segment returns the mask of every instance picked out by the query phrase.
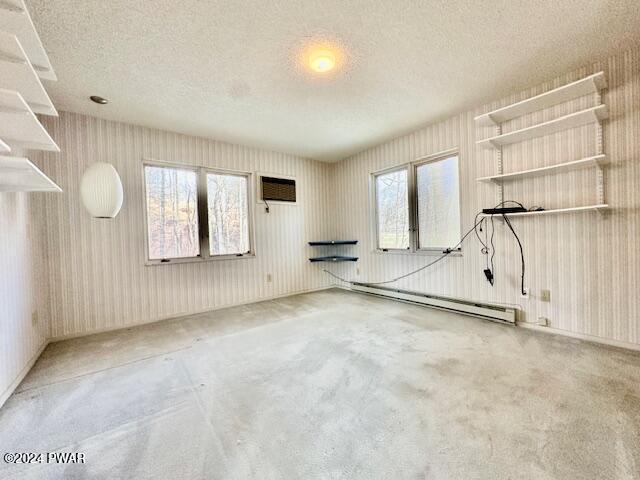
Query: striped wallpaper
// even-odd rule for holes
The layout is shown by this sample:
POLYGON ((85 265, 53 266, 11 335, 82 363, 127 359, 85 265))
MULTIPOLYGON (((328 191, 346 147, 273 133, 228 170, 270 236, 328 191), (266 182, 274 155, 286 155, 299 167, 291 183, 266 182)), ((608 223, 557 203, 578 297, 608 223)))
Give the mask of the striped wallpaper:
POLYGON ((311 252, 306 241, 325 237, 328 232, 328 165, 317 161, 240 146, 62 112, 59 118, 45 118, 43 123, 61 148, 61 154, 40 152, 30 155, 32 159, 63 188, 64 194, 40 198, 40 222, 45 225, 47 273, 49 285, 50 337, 56 338, 83 334, 153 321, 159 319, 324 287, 329 284, 327 277, 306 259, 311 252), (165 161, 255 172, 278 174, 296 177, 298 187, 298 205, 271 205, 271 213, 266 214, 262 205, 255 205, 255 230, 256 258, 181 264, 145 266, 144 211, 142 161, 147 158, 165 161), (122 178, 125 196, 124 207, 114 220, 91 219, 80 203, 79 186, 82 173, 91 163, 98 161, 113 163, 122 178), (269 273, 273 281, 266 281, 269 273))
POLYGON ((47 292, 47 285, 41 274, 38 252, 42 252, 42 225, 30 220, 30 207, 33 196, 25 193, 0 193, 0 407, 36 358, 45 343, 47 335, 47 317, 38 312, 46 310, 47 292))
MULTIPOLYGON (((609 87, 603 94, 611 115, 604 128, 604 145, 611 164, 605 171, 606 200, 614 209, 604 216, 590 212, 513 220, 523 240, 527 262, 526 283, 532 298, 519 297, 519 257, 516 243, 500 220, 496 222, 496 286, 492 288, 483 277, 484 259, 475 240, 465 243, 462 256, 451 257, 435 267, 398 283, 404 288, 521 306, 521 321, 536 323, 539 317, 546 317, 554 329, 635 344, 640 343, 639 301, 631 294, 640 283, 637 267, 640 259, 636 243, 640 229, 638 208, 640 177, 640 49, 634 49, 480 108, 463 113, 365 151, 332 165, 305 159, 63 112, 59 118, 44 118, 45 125, 61 147, 62 154, 35 152, 30 157, 65 190, 65 194, 33 196, 34 223, 41 231, 45 261, 42 315, 49 319, 48 337, 57 338, 148 322, 167 317, 324 287, 331 281, 306 259, 314 251, 305 245, 308 240, 332 236, 359 238, 360 245, 348 249, 362 258, 357 264, 332 265, 331 269, 352 279, 377 281, 418 268, 433 257, 375 253, 369 187, 371 172, 454 147, 460 148, 462 230, 468 229, 477 210, 497 202, 496 186, 476 183, 476 178, 496 173, 496 153, 476 146, 476 139, 491 136, 493 130, 476 128, 473 116, 548 90, 600 70, 606 71, 609 87), (300 200, 298 206, 273 206, 270 214, 255 206, 257 258, 198 264, 144 266, 142 158, 293 176, 298 179, 300 200), (125 205, 114 221, 91 219, 80 204, 78 186, 83 170, 94 161, 112 162, 121 174, 125 189, 125 205), (541 289, 551 290, 551 302, 540 300, 541 289)), ((583 170, 508 183, 504 197, 548 208, 596 204, 595 171, 583 170)), ((587 126, 504 148, 505 172, 547 165, 584 157, 595 153, 595 126, 587 126)), ((595 98, 587 97, 515 120, 505 126, 505 132, 596 104, 595 98)))
MULTIPOLYGON (((504 224, 496 219, 496 285, 492 288, 484 278, 484 258, 474 237, 465 243, 462 256, 448 258, 436 266, 395 284, 404 288, 478 300, 516 304, 522 307, 521 321, 537 322, 539 317, 548 318, 551 328, 635 344, 640 343, 640 296, 635 294, 640 286, 640 250, 638 246, 640 231, 640 49, 636 49, 572 72, 542 85, 427 127, 362 152, 331 167, 331 197, 337 216, 333 234, 339 237, 357 238, 362 241, 354 251, 360 256, 359 264, 332 266, 335 272, 360 281, 380 281, 412 270, 423 265, 434 257, 401 254, 375 253, 369 179, 372 172, 454 147, 460 150, 461 196, 463 232, 469 229, 478 210, 497 203, 496 186, 476 183, 476 178, 497 173, 497 154, 475 145, 476 140, 495 134, 495 129, 475 127, 474 116, 557 87, 601 70, 607 74, 609 87, 604 93, 604 102, 610 107, 610 117, 604 125, 604 148, 612 164, 605 171, 606 201, 613 206, 612 212, 602 216, 593 212, 513 219, 514 227, 523 240, 527 264, 526 283, 531 292, 530 299, 521 298, 519 291, 520 258, 517 244, 504 224), (551 290, 551 302, 540 301, 541 289, 551 290)), ((505 199, 519 200, 529 206, 542 205, 548 208, 596 204, 595 170, 583 170, 508 183, 505 187, 505 199)), ((503 148, 504 173, 559 163, 595 154, 595 128, 591 125, 503 148)), ((533 113, 504 125, 505 132, 595 105, 595 98, 587 97, 543 111, 533 113)))

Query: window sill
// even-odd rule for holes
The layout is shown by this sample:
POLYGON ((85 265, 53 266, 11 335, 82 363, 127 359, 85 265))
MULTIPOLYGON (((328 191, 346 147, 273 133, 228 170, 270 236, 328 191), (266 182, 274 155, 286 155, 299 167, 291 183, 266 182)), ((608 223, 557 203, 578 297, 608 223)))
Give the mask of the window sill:
POLYGON ((200 263, 226 261, 249 259, 257 258, 253 252, 249 254, 244 254, 240 256, 236 255, 225 255, 209 257, 206 258, 200 257, 183 258, 171 259, 169 261, 149 260, 145 260, 145 266, 161 266, 181 264, 192 263, 200 263))
MULTIPOLYGON (((443 249, 425 250, 412 251, 408 250, 392 250, 392 249, 385 251, 378 249, 376 249, 371 252, 379 255, 396 255, 419 256, 423 256, 438 257, 443 255, 443 249)), ((451 252, 448 256, 453 257, 462 257, 464 253, 460 250, 451 252)))

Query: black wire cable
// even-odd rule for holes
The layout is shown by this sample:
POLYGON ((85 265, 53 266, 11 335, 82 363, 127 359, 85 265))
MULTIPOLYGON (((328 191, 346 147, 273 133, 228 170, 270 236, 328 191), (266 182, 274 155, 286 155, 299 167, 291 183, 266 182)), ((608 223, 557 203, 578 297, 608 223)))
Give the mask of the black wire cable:
POLYGON ((476 237, 481 244, 482 245, 481 252, 483 255, 487 256, 487 268, 489 267, 488 262, 488 247, 486 241, 486 228, 485 231, 485 241, 483 241, 478 231, 478 225, 481 233, 483 230, 483 223, 487 224, 485 223, 485 217, 482 218, 482 221, 478 222, 478 218, 481 214, 481 212, 477 212, 474 222, 476 224, 476 228, 474 229, 476 237))
MULTIPOLYGON (((366 285, 381 285, 395 282, 420 272, 436 264, 448 256, 461 246, 465 239, 473 232, 478 236, 476 229, 487 217, 483 217, 480 221, 477 221, 478 216, 482 214, 482 210, 476 214, 473 227, 467 231, 458 243, 453 247, 446 249, 442 255, 431 262, 413 271, 390 280, 378 282, 361 282, 366 285)), ((495 255, 494 235, 495 231, 493 219, 493 215, 490 215, 492 227, 491 240, 492 253, 491 258, 491 269, 493 273, 493 259, 495 255)), ((522 290, 524 293, 524 257, 521 243, 509 222, 509 225, 516 238, 521 249, 521 256, 523 265, 522 276, 522 290)), ((326 269, 321 270, 338 280, 347 283, 356 283, 350 280, 347 280, 333 273, 326 269)), ((525 208, 520 202, 510 200, 506 200, 497 204, 494 208, 498 208, 506 203, 513 203, 525 208)), ((506 219, 505 215, 502 216, 506 219)), ((483 245, 485 244, 480 240, 483 245)))
MULTIPOLYGON (((446 249, 442 255, 431 262, 423 266, 418 269, 403 275, 390 280, 379 282, 366 282, 366 285, 381 285, 395 282, 402 279, 415 274, 439 262, 448 256, 460 246, 463 242, 475 229, 480 222, 478 222, 468 231, 465 234, 458 243, 454 247, 446 249)), ((353 282, 342 278, 325 269, 323 269, 324 272, 332 276, 337 279, 347 283, 353 283, 353 282)), ((484 219, 480 220, 483 221, 484 219)))
POLYGON ((488 223, 485 216, 484 229, 484 251, 487 269, 491 270, 492 274, 494 272, 493 271, 490 265, 489 260, 489 251, 488 246, 487 246, 489 242, 488 223))
POLYGON ((491 235, 490 239, 491 249, 491 256, 490 263, 491 267, 490 267, 495 279, 494 266, 494 262, 495 252, 496 252, 494 240, 495 232, 495 228, 493 214, 491 217, 491 235))
POLYGON ((515 237, 518 244, 520 250, 521 260, 521 291, 522 295, 527 295, 524 287, 525 267, 525 261, 522 244, 511 223, 507 216, 503 214, 503 217, 506 223, 515 237))
MULTIPOLYGON (((478 231, 477 226, 480 225, 480 231, 482 231, 482 223, 484 222, 478 222, 478 218, 481 214, 481 212, 478 212, 475 217, 474 222, 475 224, 476 222, 475 234, 479 241, 483 246, 484 247, 486 247, 485 243, 483 241, 478 233, 478 231)), ((484 216, 483 219, 484 221, 484 216)))
POLYGON ((498 208, 498 207, 502 206, 507 203, 513 203, 521 207, 521 208, 525 208, 523 204, 519 202, 512 200, 506 200, 497 204, 494 208, 498 208))

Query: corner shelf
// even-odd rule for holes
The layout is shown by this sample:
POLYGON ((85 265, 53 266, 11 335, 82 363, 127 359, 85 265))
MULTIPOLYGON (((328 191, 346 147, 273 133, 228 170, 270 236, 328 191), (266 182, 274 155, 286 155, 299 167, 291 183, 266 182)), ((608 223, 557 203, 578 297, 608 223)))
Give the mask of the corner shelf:
POLYGON ((607 82, 603 71, 592 75, 533 97, 502 108, 497 109, 482 115, 475 117, 477 124, 483 126, 497 126, 502 123, 535 111, 541 110, 582 96, 599 92, 602 89, 607 87, 607 82))
POLYGON ((47 151, 60 152, 59 148, 41 124, 21 95, 17 92, 3 89, 0 89, 0 137, 9 145, 14 144, 27 149, 43 150, 47 151))
POLYGON ((62 192, 62 189, 50 179, 36 166, 26 158, 22 157, 14 157, 0 156, 0 192, 62 192))
POLYGON ((40 78, 55 81, 57 78, 48 57, 23 0, 0 0, 0 23, 2 30, 17 36, 30 62, 40 78))
MULTIPOLYGON (((522 212, 510 213, 503 214, 509 217, 532 216, 552 215, 555 214, 569 213, 585 211, 595 211, 602 212, 610 208, 608 204, 596 204, 598 205, 593 205, 546 210, 522 212)), ((485 214, 481 214, 481 217, 491 217, 492 215, 485 214)), ((503 215, 501 214, 497 214, 492 216, 500 217, 503 215)))
POLYGON ((311 241, 307 243, 311 246, 321 246, 342 245, 355 245, 359 242, 356 240, 331 240, 329 241, 311 241))
POLYGON ((550 166, 498 175, 483 177, 477 179, 478 182, 489 182, 499 183, 506 181, 514 180, 520 178, 528 178, 546 175, 547 174, 559 173, 567 171, 596 166, 602 167, 607 164, 605 154, 594 156, 550 166))
POLYGON ((587 124, 596 122, 599 124, 601 120, 608 118, 608 109, 606 105, 600 105, 557 118, 553 120, 504 134, 477 141, 476 143, 486 148, 499 148, 505 145, 519 142, 573 128, 587 124))
POLYGON ((340 256, 324 256, 322 257, 313 257, 309 259, 311 263, 320 262, 343 262, 350 261, 354 262, 358 260, 358 257, 340 256))
POLYGON ((30 63, 18 39, 15 35, 0 31, 0 85, 10 90, 19 91, 34 113, 57 116, 58 114, 42 84, 40 79, 30 63))

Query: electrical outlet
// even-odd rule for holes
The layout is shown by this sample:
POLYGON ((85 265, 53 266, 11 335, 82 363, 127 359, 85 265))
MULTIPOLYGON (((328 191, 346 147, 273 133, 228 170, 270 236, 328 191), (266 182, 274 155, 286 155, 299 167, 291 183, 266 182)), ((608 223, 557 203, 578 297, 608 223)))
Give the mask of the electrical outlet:
POLYGON ((548 325, 549 327, 549 322, 548 318, 544 317, 539 317, 538 320, 538 325, 547 327, 548 325))
POLYGON ((267 276, 267 282, 272 282, 272 274, 268 273, 267 276))
POLYGON ((550 295, 550 290, 546 289, 542 289, 540 293, 540 297, 541 301, 548 302, 550 302, 551 294, 550 295))

